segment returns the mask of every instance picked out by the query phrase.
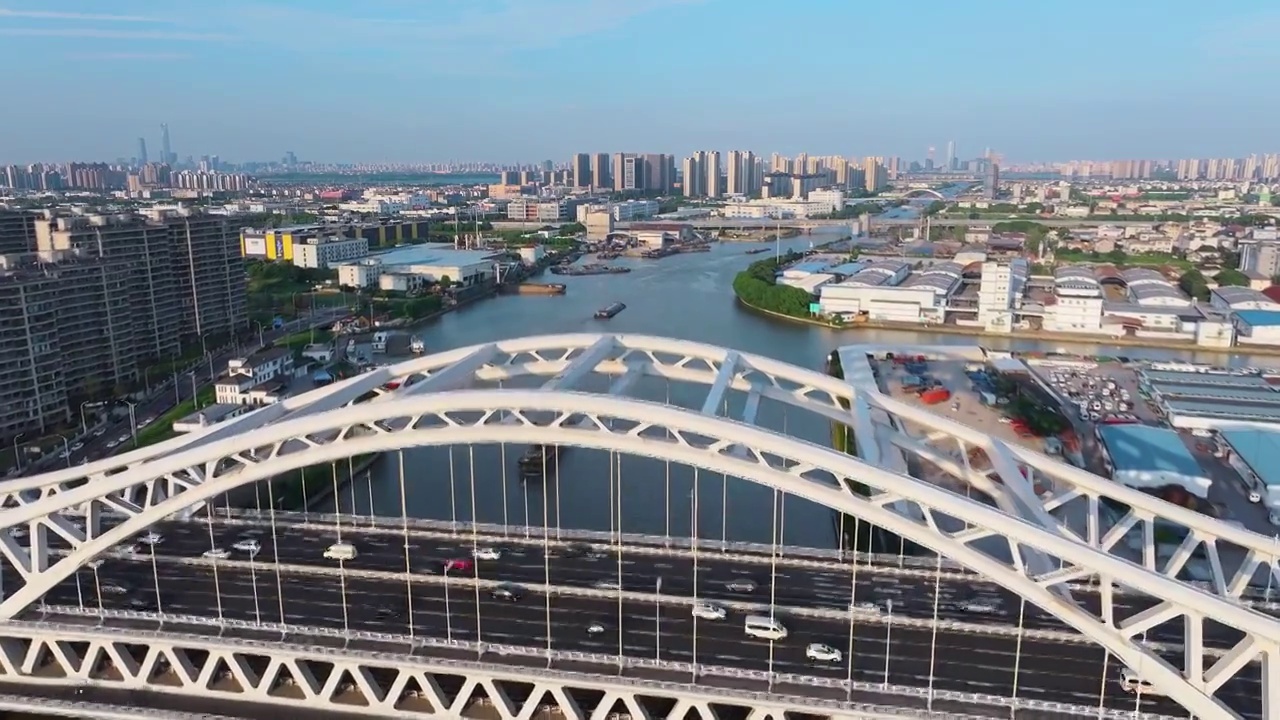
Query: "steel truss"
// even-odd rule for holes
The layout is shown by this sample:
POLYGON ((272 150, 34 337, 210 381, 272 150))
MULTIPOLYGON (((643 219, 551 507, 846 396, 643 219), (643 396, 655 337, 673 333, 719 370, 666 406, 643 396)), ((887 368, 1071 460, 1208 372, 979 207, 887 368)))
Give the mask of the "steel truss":
MULTIPOLYGON (((851 701, 845 689, 829 688, 825 698, 814 696, 814 687, 773 686, 771 693, 749 689, 758 683, 745 672, 739 688, 706 686, 623 675, 607 676, 542 668, 537 663, 505 662, 498 649, 497 662, 454 660, 302 643, 223 639, 200 635, 138 631, 123 639, 118 630, 78 626, 10 624, 0 627, 0 685, 116 689, 249 703, 381 718, 460 718, 486 710, 504 720, 528 720, 558 713, 568 720, 601 720, 624 717, 634 720, 719 720, 723 714, 755 720, 790 720, 800 713, 805 717, 826 720, 926 718, 972 720, 988 717, 927 710, 923 689, 907 699, 908 707, 875 703, 872 699, 904 701, 886 692, 859 688, 867 701, 851 701)), ((976 713, 984 702, 1000 703, 999 697, 956 693, 955 702, 971 705, 976 713)), ((1076 713, 1089 709, 1046 703, 1046 711, 1076 713)), ((124 717, 86 707, 83 716, 124 717)), ((41 697, 22 709, 48 711, 41 697)), ((465 656, 468 649, 459 644, 457 655, 465 656)))
MULTIPOLYGON (((1232 716, 1213 696, 1217 688, 1256 659, 1262 659, 1265 712, 1280 714, 1280 623, 1237 602, 1255 567, 1264 562, 1277 572, 1272 541, 1134 491, 1031 451, 1005 445, 963 426, 838 379, 770 359, 685 341, 629 335, 569 335, 519 339, 464 348, 387 367, 289 400, 189 436, 97 463, 9 483, 0 515, 0 549, 16 567, 24 585, 0 602, 0 617, 13 617, 90 559, 167 515, 196 508, 228 490, 301 467, 410 446, 505 442, 578 446, 654 457, 750 480, 811 500, 897 533, 1015 591, 1110 651, 1201 718, 1232 716), (999 475, 1044 473, 1063 487, 1045 500, 1026 487, 995 494, 1002 512, 906 475, 890 454, 904 448, 945 464, 919 427, 953 439, 961 449, 983 448, 999 475), (761 398, 786 403, 854 427, 859 448, 872 464, 753 425, 761 398), (684 409, 568 390, 592 373, 614 376, 614 390, 643 375, 709 386, 698 408, 684 409), (1150 528, 1160 519, 1192 529, 1177 567, 1160 567, 1150 549, 1138 566, 1115 548, 1128 529, 1145 522, 1148 548, 1154 548, 1150 528), (1220 542, 1245 547, 1249 558, 1232 577, 1202 588, 1178 582, 1175 574, 1201 543, 1214 559, 1220 542), (1186 628, 1186 656, 1181 671, 1144 650, 1135 638, 1152 627, 1180 617, 1186 628), (1202 627, 1207 618, 1237 629, 1244 639, 1206 669, 1202 627), (1081 496, 1093 511, 1084 537, 1048 513, 1081 496), (1063 590, 1068 581, 1095 577, 1100 584, 1101 612, 1089 611, 1063 590), (1152 609, 1121 618, 1111 599, 1116 588, 1152 597, 1152 609), (475 383, 497 382, 525 376, 548 378, 542 390, 462 390, 475 383), (717 410, 730 390, 748 395, 741 422, 719 417, 717 410), (1131 517, 1103 531, 1101 501, 1125 504, 1131 517), (54 532, 69 541, 74 551, 51 565, 44 533, 54 532), (130 519, 99 536, 98 517, 108 509, 130 519), (24 525, 31 529, 31 552, 15 543, 11 529, 24 525), (64 516, 78 510, 89 517, 83 531, 64 516), (977 540, 997 539, 1003 552, 979 549, 977 540), (839 477, 856 479, 872 494, 865 498, 839 477)), ((976 484, 979 476, 963 451, 955 467, 976 484)))

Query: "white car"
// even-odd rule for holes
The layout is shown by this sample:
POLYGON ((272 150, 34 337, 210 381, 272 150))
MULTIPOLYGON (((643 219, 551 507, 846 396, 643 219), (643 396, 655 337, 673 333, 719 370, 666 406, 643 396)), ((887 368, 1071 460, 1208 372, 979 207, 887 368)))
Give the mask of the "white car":
POLYGON ((807 658, 811 661, 837 663, 842 661, 843 655, 841 651, 830 646, 820 643, 812 643, 807 646, 805 652, 807 658))
POLYGON ((224 548, 216 548, 205 551, 202 555, 203 558, 210 559, 226 559, 230 557, 230 552, 224 548))
POLYGON ((496 548, 487 547, 483 548, 477 548, 473 550, 473 557, 478 560, 495 561, 500 559, 502 554, 500 550, 496 548))
POLYGON ((86 563, 86 567, 95 570, 101 567, 104 561, 101 559, 93 559, 86 563))
POLYGON ((849 611, 856 614, 877 615, 881 614, 881 608, 876 604, 872 602, 852 602, 849 607, 849 611))
POLYGON ((158 533, 151 531, 139 538, 137 541, 145 545, 152 546, 160 544, 163 542, 163 536, 158 533))
POLYGON ((234 543, 231 548, 237 551, 253 554, 258 553, 261 549, 260 543, 255 539, 242 539, 234 543))
POLYGON ((69 447, 72 452, 76 452, 84 448, 84 442, 76 442, 69 447))
POLYGON ((120 443, 116 440, 112 439, 105 444, 108 449, 113 449, 117 447, 120 443))
POLYGON ((724 620, 728 615, 724 607, 710 603, 700 602, 693 605, 692 612, 693 617, 705 620, 714 621, 724 620))
POLYGON ((329 546, 324 553, 324 558, 332 560, 344 561, 349 561, 354 560, 357 556, 357 550, 353 544, 346 542, 338 542, 329 546))
POLYGON ((598 590, 621 591, 621 586, 619 582, 615 580, 601 580, 594 583, 594 588, 598 590))
POLYGON ((962 609, 967 612, 976 613, 997 613, 999 610, 995 604, 985 601, 973 601, 962 604, 962 609))
POLYGON ((127 589, 119 585, 112 583, 105 583, 100 586, 101 592, 106 594, 115 595, 124 595, 128 593, 127 589))
POLYGON ((1261 502, 1261 495, 1257 490, 1253 490, 1249 492, 1248 497, 1249 502, 1256 504, 1261 502))

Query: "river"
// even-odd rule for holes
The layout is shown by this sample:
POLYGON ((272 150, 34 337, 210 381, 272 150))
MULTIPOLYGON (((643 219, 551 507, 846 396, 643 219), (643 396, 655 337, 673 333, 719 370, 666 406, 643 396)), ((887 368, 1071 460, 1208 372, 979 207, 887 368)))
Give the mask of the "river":
MULTIPOLYGON (((807 368, 820 369, 825 355, 837 346, 856 343, 965 345, 979 343, 989 347, 1016 350, 1055 350, 1061 345, 1008 338, 981 338, 920 332, 855 329, 834 330, 759 316, 736 305, 730 285, 735 274, 761 255, 744 254, 755 243, 714 244, 712 251, 652 260, 615 260, 634 269, 627 275, 558 278, 569 287, 564 296, 498 296, 455 311, 414 330, 432 352, 517 336, 602 331, 670 336, 714 344, 771 357, 807 368), (593 311, 615 301, 626 302, 627 309, 608 322, 593 320, 593 311)), ((621 457, 620 483, 611 482, 611 459, 603 452, 571 449, 564 452, 559 475, 559 501, 552 486, 547 512, 550 525, 555 526, 558 506, 562 527, 607 530, 620 514, 622 531, 689 536, 693 470, 643 458, 621 457)), ((525 488, 516 478, 515 461, 525 447, 479 447, 421 448, 405 450, 406 512, 413 517, 468 520, 472 519, 469 457, 473 457, 478 521, 542 525, 542 487, 525 488)), ((769 542, 775 530, 772 492, 749 482, 699 474, 698 529, 703 537, 769 542)), ((373 467, 372 484, 359 482, 339 492, 342 511, 369 514, 370 498, 377 515, 401 514, 398 462, 388 454, 373 467)), ((781 505, 779 532, 788 544, 834 547, 836 535, 829 510, 789 497, 781 505)), ((1100 345, 1071 345, 1072 352, 1243 365, 1265 363, 1264 359, 1210 352, 1176 351, 1100 345)), ((813 442, 828 443, 827 423, 767 402, 762 403, 758 423, 813 442)), ((685 407, 700 402, 701 389, 645 379, 631 394, 648 400, 665 400, 668 392, 685 407)), ((803 248, 829 239, 818 232, 783 242, 783 250, 803 248)), ((608 382, 600 378, 582 389, 605 390, 608 382)), ((730 415, 740 412, 742 399, 729 406, 730 415)))

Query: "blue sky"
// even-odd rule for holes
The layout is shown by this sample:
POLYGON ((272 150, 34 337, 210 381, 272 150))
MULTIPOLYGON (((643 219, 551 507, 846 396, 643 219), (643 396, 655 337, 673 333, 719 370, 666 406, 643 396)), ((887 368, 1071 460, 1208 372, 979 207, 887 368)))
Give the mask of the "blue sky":
POLYGON ((1280 150, 1276 133, 1280 6, 1273 0, 1079 0, 1069 3, 1028 0, 791 0, 110 0, 0 0, 0 44, 23 98, 11 94, 0 131, 0 163, 131 157, 141 134, 157 155, 160 122, 168 122, 179 155, 218 154, 229 160, 272 159, 291 149, 301 158, 338 162, 565 159, 574 151, 687 152, 699 148, 923 158, 926 148, 955 140, 961 157, 977 156, 987 145, 1011 160, 1239 155, 1280 150))

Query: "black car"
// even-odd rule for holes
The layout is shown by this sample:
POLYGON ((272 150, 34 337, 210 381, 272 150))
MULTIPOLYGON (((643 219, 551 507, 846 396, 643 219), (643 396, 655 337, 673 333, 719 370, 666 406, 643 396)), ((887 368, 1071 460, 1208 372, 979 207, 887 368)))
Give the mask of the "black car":
POLYGON ((495 587, 490 594, 495 599, 504 600, 512 602, 518 601, 524 596, 525 592, 524 588, 513 584, 505 584, 495 587))

